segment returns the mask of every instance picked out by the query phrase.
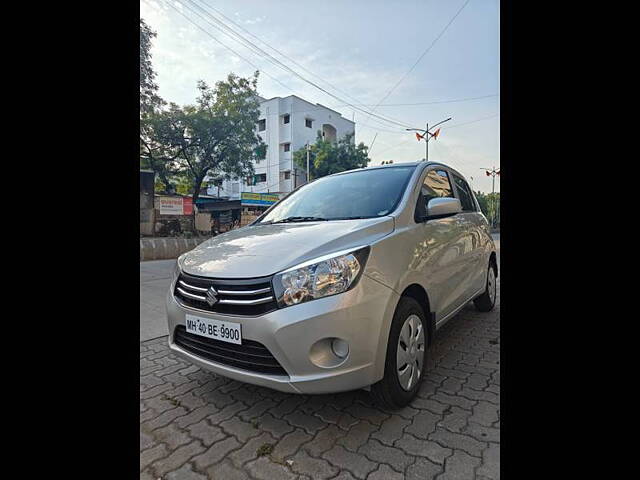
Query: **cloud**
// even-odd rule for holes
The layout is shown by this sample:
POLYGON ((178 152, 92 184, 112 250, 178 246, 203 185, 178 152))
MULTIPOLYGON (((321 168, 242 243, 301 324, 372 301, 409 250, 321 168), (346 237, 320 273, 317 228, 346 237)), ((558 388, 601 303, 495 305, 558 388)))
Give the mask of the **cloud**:
MULTIPOLYGON (((251 75, 258 66, 262 73, 258 85, 260 94, 268 98, 295 94, 313 103, 321 103, 340 112, 351 120, 354 108, 337 106, 348 102, 375 105, 406 72, 415 59, 412 50, 394 49, 389 38, 390 49, 386 52, 370 51, 354 31, 353 40, 339 41, 322 31, 322 19, 317 19, 314 31, 302 18, 300 26, 267 22, 267 16, 278 13, 265 8, 261 11, 226 13, 254 34, 286 55, 282 57, 261 43, 262 48, 302 75, 338 96, 339 100, 327 95, 288 72, 282 70, 224 35, 184 8, 183 13, 237 53, 232 53, 168 6, 155 0, 141 0, 141 15, 158 34, 154 41, 152 53, 161 95, 167 100, 181 104, 192 103, 196 95, 196 83, 200 78, 211 84, 232 72, 245 76, 251 75), (334 85, 341 91, 337 93, 326 83, 294 64, 292 60, 334 85), (286 87, 272 79, 269 75, 284 83, 286 87)), ((478 174, 479 168, 500 164, 499 132, 499 117, 453 129, 444 129, 437 141, 430 145, 430 158, 448 163, 474 179, 474 188, 491 189, 491 182, 478 174)), ((476 96, 498 93, 496 85, 478 78, 480 71, 467 72, 473 76, 472 89, 465 83, 464 68, 440 63, 430 56, 419 67, 430 67, 422 71, 418 68, 410 75, 385 103, 405 103, 476 96)), ((417 142, 412 133, 356 111, 356 141, 369 145, 377 133, 372 155, 374 163, 391 159, 397 162, 418 160, 424 157, 424 142, 417 142)), ((499 97, 474 102, 410 107, 378 107, 376 113, 416 126, 453 116, 452 123, 461 123, 488 116, 499 111, 499 97)), ((465 56, 450 55, 459 66, 465 64, 465 56)), ((442 41, 437 50, 447 49, 447 43, 442 41)), ((243 33, 255 43, 259 42, 243 33)))
POLYGON ((254 25, 263 22, 265 19, 266 21, 266 16, 262 16, 260 17, 256 17, 253 19, 248 19, 241 22, 247 25, 254 25))

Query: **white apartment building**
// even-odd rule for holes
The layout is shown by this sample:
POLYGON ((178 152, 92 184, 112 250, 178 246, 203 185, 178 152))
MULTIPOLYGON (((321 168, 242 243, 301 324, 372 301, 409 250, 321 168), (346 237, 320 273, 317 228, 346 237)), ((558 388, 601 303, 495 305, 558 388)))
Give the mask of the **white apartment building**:
POLYGON ((349 134, 355 134, 355 123, 342 117, 340 113, 321 105, 308 102, 294 95, 285 98, 277 97, 262 100, 260 107, 260 119, 256 127, 259 135, 267 146, 265 158, 254 162, 255 174, 253 179, 232 180, 223 182, 220 195, 232 199, 239 199, 241 192, 266 193, 287 193, 306 182, 306 172, 293 162, 293 153, 308 143, 314 144, 319 131, 326 140, 338 140, 349 134))

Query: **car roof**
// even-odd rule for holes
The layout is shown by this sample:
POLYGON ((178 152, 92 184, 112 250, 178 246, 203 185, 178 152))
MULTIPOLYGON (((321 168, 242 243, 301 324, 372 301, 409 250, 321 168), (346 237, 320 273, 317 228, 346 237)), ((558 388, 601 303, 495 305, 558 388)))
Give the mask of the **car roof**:
POLYGON ((354 169, 329 175, 327 176, 334 176, 357 172, 360 171, 378 169, 409 167, 417 167, 420 165, 425 165, 425 168, 432 165, 441 166, 448 169, 453 173, 462 178, 466 180, 465 176, 461 173, 452 167, 441 162, 433 161, 416 161, 414 162, 409 162, 399 163, 380 165, 369 166, 362 168, 354 169))

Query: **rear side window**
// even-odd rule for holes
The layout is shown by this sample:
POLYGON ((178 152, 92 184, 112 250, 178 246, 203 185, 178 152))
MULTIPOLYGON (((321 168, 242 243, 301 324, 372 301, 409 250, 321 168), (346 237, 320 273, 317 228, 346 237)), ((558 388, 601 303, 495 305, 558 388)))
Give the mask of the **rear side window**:
POLYGON ((425 199, 425 207, 432 198, 449 197, 454 197, 448 174, 443 170, 433 169, 428 171, 423 183, 421 191, 425 199))
POLYGON ((465 180, 453 174, 453 177, 461 204, 463 211, 476 211, 474 200, 468 185, 465 180))

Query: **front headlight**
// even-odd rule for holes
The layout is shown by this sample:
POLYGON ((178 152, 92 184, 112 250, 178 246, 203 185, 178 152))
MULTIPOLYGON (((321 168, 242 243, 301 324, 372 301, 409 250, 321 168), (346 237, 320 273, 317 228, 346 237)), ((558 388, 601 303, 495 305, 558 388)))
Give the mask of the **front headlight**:
POLYGON ((178 258, 175 263, 172 275, 172 282, 176 280, 176 278, 180 275, 181 271, 180 266, 180 258, 178 258))
POLYGON ((284 307, 294 305, 318 298, 342 293, 354 287, 362 274, 371 247, 363 247, 357 249, 340 252, 315 259, 296 266, 275 275, 273 281, 279 307, 284 307))

